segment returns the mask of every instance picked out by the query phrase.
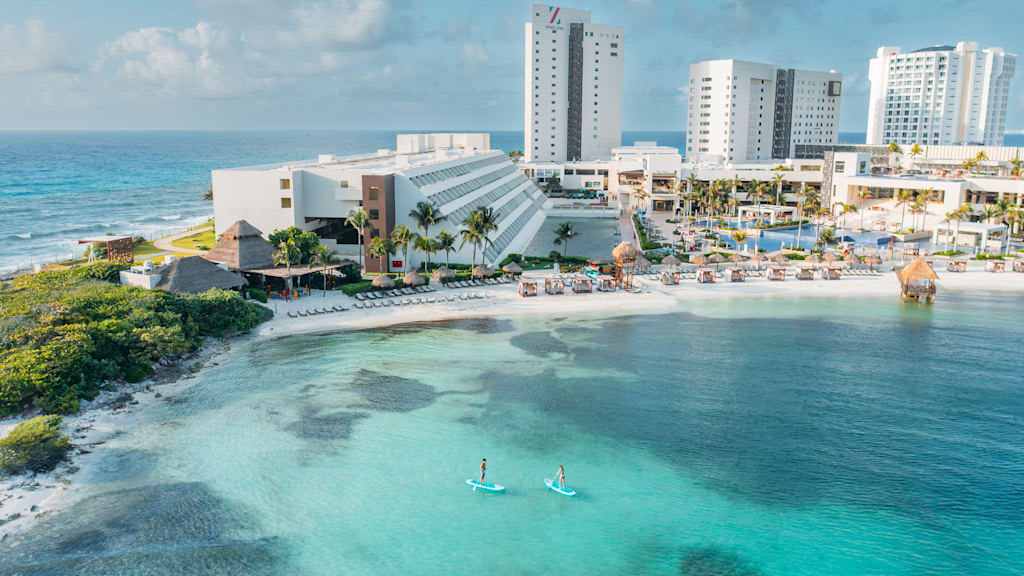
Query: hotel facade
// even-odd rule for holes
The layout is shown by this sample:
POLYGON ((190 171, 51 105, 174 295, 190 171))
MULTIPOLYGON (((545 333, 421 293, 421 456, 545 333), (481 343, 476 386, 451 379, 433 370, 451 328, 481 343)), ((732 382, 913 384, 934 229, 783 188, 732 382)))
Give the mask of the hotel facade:
POLYGON ((1002 146, 1006 125, 1006 116, 1010 82, 1015 72, 1016 55, 1008 53, 997 47, 980 50, 975 42, 961 42, 954 46, 939 46, 903 53, 899 47, 885 46, 879 48, 869 67, 869 77, 871 84, 866 143, 870 144, 931 145, 971 144, 1002 146))
MULTIPOLYGON (((410 248, 407 263, 400 253, 382 261, 366 251, 373 237, 388 236, 400 224, 420 234, 408 213, 421 201, 433 203, 447 218, 429 229, 432 239, 442 230, 457 235, 464 218, 479 206, 492 207, 497 214, 498 229, 489 235, 490 243, 483 251, 483 260, 493 265, 512 252, 521 252, 545 220, 545 196, 502 151, 490 149, 489 134, 399 134, 396 150, 380 150, 369 154, 349 156, 322 155, 314 160, 212 171, 217 235, 238 220, 246 220, 267 236, 274 231, 294 226, 317 234, 323 244, 354 260, 359 256, 359 236, 347 219, 349 212, 362 206, 370 215, 371 227, 363 233, 362 243, 367 272, 395 271, 420 265, 422 254, 410 248)), ((459 247, 450 256, 451 262, 470 263, 474 251, 471 244, 459 247)))
POLYGON ((622 27, 591 23, 590 11, 534 4, 531 19, 525 26, 525 115, 523 152, 525 161, 552 161, 587 160, 610 157, 612 148, 621 145, 622 83, 624 36, 622 27))
POLYGON ((692 63, 689 69, 688 103, 686 113, 686 158, 723 163, 768 161, 793 157, 796 145, 838 143, 838 130, 842 75, 835 72, 820 72, 781 68, 773 65, 727 59, 692 63))

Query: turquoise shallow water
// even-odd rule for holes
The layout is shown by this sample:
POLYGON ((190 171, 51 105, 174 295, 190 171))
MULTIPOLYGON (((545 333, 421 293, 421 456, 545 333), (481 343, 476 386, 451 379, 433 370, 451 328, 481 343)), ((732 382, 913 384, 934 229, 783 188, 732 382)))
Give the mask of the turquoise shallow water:
POLYGON ((116 439, 91 477, 83 502, 0 545, 0 570, 31 567, 39 573, 497 574, 1014 574, 1024 571, 1024 397, 1019 352, 1024 316, 1005 296, 947 294, 933 307, 905 306, 888 299, 748 299, 701 302, 668 314, 601 319, 592 317, 480 319, 243 343, 207 372, 200 386, 167 398, 148 411, 140 427, 116 439), (465 483, 486 456, 489 480, 509 487, 507 495, 474 494, 465 483), (563 463, 569 485, 581 493, 576 500, 554 495, 541 484, 563 463))

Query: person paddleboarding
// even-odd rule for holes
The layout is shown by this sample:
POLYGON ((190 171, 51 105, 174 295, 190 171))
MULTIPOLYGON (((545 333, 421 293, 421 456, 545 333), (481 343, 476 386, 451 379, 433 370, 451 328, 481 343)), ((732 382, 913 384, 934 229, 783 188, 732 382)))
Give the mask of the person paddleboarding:
POLYGON ((559 489, 565 490, 565 475, 564 466, 560 465, 555 479, 558 483, 559 489))
POLYGON ((485 479, 486 471, 486 458, 484 458, 481 463, 480 466, 480 483, 483 484, 485 479))

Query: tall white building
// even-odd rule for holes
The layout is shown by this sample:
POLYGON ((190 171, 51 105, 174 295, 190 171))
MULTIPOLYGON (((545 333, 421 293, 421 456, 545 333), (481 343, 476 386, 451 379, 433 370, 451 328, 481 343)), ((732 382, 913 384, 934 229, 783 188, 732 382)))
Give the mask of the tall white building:
POLYGON ((833 71, 821 72, 780 68, 773 65, 728 59, 698 62, 690 65, 689 91, 687 111, 686 156, 691 159, 730 163, 756 162, 793 157, 797 144, 834 144, 838 142, 838 129, 842 75, 833 71))
POLYGON ((954 46, 939 46, 902 53, 899 47, 879 47, 876 58, 870 60, 869 75, 871 85, 867 132, 867 144, 905 144, 938 145, 969 144, 1002 145, 1005 127, 1009 85, 1015 70, 1016 55, 1007 53, 1000 48, 979 49, 975 42, 961 42, 954 46))
POLYGON ((526 41, 524 155, 526 161, 548 161, 585 160, 610 157, 612 148, 621 145, 623 28, 591 23, 589 11, 534 4, 531 19, 525 26, 526 41))

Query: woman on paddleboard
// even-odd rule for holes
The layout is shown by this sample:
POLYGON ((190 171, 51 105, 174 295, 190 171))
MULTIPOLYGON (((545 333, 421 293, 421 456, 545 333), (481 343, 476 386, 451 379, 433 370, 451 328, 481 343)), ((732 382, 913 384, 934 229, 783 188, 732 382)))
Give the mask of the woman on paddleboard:
POLYGON ((484 458, 481 463, 480 468, 480 483, 483 484, 484 482, 486 471, 486 459, 484 458))
POLYGON ((565 489, 565 475, 564 468, 561 464, 556 475, 556 479, 558 483, 559 488, 563 490, 565 489))

